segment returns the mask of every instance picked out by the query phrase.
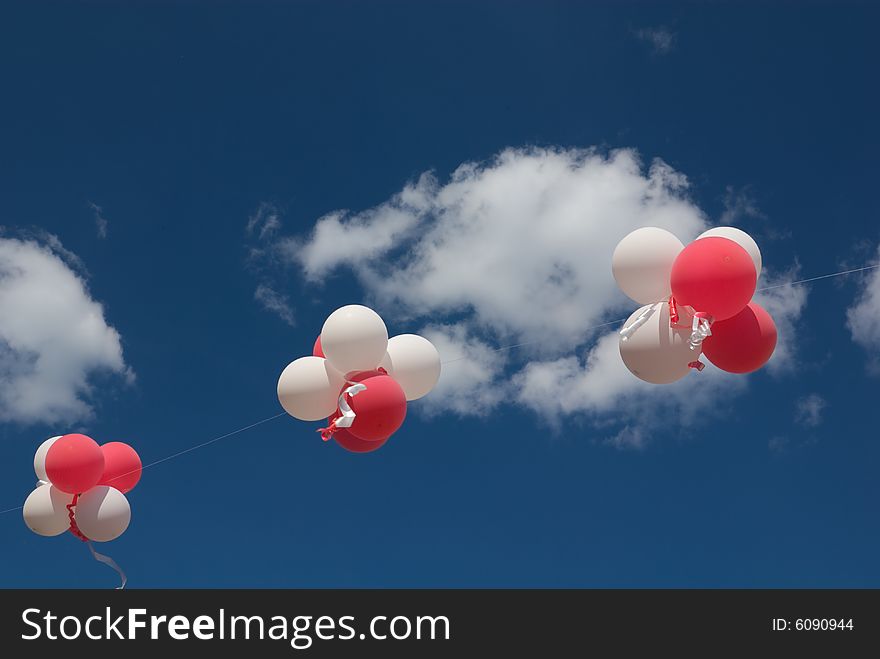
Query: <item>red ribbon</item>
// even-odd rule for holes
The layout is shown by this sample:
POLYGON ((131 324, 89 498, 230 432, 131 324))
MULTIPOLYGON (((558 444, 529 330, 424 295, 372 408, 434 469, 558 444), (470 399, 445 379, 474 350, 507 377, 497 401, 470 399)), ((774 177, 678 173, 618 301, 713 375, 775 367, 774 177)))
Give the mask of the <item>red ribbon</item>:
POLYGON ((676 325, 679 321, 679 315, 677 305, 674 296, 670 296, 668 304, 669 304, 669 308, 670 324, 672 326, 676 325))
POLYGON ((79 539, 84 542, 88 542, 89 540, 79 529, 75 519, 74 509, 77 504, 79 494, 74 494, 72 501, 66 507, 69 513, 70 527, 70 532, 79 539))
POLYGON ((333 419, 327 427, 318 429, 317 432, 319 432, 323 441, 327 441, 332 438, 335 433, 337 429, 335 423, 335 419, 333 419))
POLYGON ((327 427, 318 429, 317 432, 319 432, 323 441, 329 441, 333 436, 337 430, 336 421, 339 417, 339 410, 337 409, 332 416, 328 419, 329 423, 327 427))
POLYGON ((697 360, 693 361, 688 364, 689 368, 691 368, 695 369, 699 372, 700 372, 705 368, 705 364, 699 361, 700 360, 697 360))

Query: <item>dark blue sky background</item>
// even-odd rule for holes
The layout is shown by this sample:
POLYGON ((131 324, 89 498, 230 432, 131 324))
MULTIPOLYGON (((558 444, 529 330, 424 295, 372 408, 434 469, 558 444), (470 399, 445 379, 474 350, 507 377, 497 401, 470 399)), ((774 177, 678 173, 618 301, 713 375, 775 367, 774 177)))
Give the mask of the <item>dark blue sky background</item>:
MULTIPOLYGON (((445 177, 462 161, 488 158, 507 145, 634 146, 647 158, 661 157, 691 178, 694 198, 713 217, 720 215, 728 186, 749 190, 767 219, 749 226, 762 243, 765 263, 782 269, 798 259, 805 277, 868 259, 857 244, 878 239, 878 9, 863 6, 588 6, 577 3, 308 3, 270 4, 164 3, 4 5, 0 19, 0 226, 49 230, 85 261, 91 291, 119 332, 137 384, 96 380, 96 418, 82 427, 99 441, 129 440, 148 462, 279 412, 275 380, 288 361, 308 351, 326 315, 341 304, 363 301, 355 279, 342 273, 318 289, 290 270, 286 290, 296 305, 297 325, 292 329, 254 302, 255 275, 246 268, 246 219, 263 200, 280 205, 288 232, 303 233, 328 210, 373 207, 428 168, 445 177), (662 25, 676 35, 671 52, 659 54, 636 33, 662 25), (101 205, 110 225, 107 239, 98 240, 89 200, 101 205)), ((759 374, 723 417, 687 435, 664 431, 643 451, 623 451, 591 442, 591 427, 574 424, 555 435, 532 415, 511 410, 500 422, 411 414, 403 431, 374 455, 353 455, 319 441, 312 426, 286 417, 149 470, 130 497, 134 519, 125 536, 101 549, 122 563, 134 587, 551 586, 880 586, 878 380, 867 376, 843 320, 856 289, 851 281, 813 286, 799 341, 806 367, 780 380, 759 374), (813 391, 828 399, 825 422, 814 430, 792 425, 794 400, 813 391), (767 448, 777 435, 790 440, 782 453, 767 448)), ((111 586, 114 577, 69 535, 46 539, 29 533, 17 512, 0 517, 4 548, 0 587, 111 586)), ((40 441, 67 428, 0 425, 0 509, 20 505, 33 485, 31 458, 40 441)), ((388 320, 392 333, 417 330, 388 320)))

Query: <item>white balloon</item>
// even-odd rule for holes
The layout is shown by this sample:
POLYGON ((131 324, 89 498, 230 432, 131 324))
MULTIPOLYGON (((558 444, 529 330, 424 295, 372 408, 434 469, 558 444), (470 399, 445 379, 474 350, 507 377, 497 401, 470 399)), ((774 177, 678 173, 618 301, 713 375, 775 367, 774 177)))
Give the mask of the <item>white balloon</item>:
POLYGON ((640 304, 648 304, 668 298, 671 292, 670 276, 673 263, 684 246, 676 236, 666 230, 655 227, 644 227, 631 232, 619 242, 612 256, 612 273, 619 287, 629 297, 640 304))
POLYGON ((419 399, 431 391, 438 381, 441 370, 440 356, 434 345, 424 337, 412 334, 403 334, 391 338, 388 342, 386 357, 381 363, 403 389, 408 401, 419 399))
POLYGON ((751 257, 755 266, 756 274, 760 276, 762 269, 762 258, 760 250, 755 240, 747 233, 737 228, 728 226, 723 226, 710 229, 699 235, 697 239, 708 237, 722 237, 733 241, 740 245, 751 257))
POLYGON ((55 436, 46 440, 40 445, 35 454, 34 461, 34 469, 38 479, 42 481, 49 481, 45 468, 45 461, 48 451, 51 447, 61 436, 55 436))
POLYGON ((325 356, 335 368, 344 374, 358 371, 375 369, 379 365, 385 354, 388 342, 387 329, 381 317, 374 311, 362 305, 348 305, 334 311, 326 320, 321 331, 321 345, 325 356))
POLYGON ((123 493, 112 487, 104 485, 98 485, 79 496, 75 510, 75 520, 80 531, 91 540, 98 542, 107 542, 115 539, 124 533, 129 525, 131 517, 130 505, 123 493))
POLYGON ((338 397, 345 381, 342 374, 331 366, 327 360, 319 357, 307 356, 295 360, 284 369, 278 381, 277 390, 279 401, 286 412, 295 418, 305 421, 315 421, 326 418, 333 414, 337 407, 338 397))
POLYGON ((69 512, 66 506, 72 502, 73 495, 62 492, 50 484, 38 486, 27 498, 23 507, 23 517, 28 528, 39 535, 48 537, 60 535, 69 529, 69 512))
POLYGON ((683 327, 679 329, 670 327, 668 302, 664 302, 643 306, 631 315, 623 327, 629 327, 646 311, 651 310, 650 315, 644 323, 632 332, 627 340, 622 337, 619 343, 620 354, 627 368, 640 379, 653 384, 668 384, 676 381, 687 375, 690 369, 689 364, 699 358, 701 349, 691 350, 689 343, 691 332, 690 327, 684 327, 690 323, 690 316, 684 316, 680 322, 683 327))

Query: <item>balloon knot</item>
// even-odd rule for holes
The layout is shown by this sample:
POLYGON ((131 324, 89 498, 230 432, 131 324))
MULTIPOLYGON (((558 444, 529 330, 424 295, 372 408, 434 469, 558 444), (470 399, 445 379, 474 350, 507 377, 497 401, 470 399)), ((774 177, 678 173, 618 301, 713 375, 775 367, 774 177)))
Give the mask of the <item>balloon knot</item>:
POLYGON ((688 363, 689 368, 695 369, 699 372, 700 372, 705 368, 705 364, 698 360, 693 361, 688 363))
POLYGON ((376 370, 380 373, 384 375, 389 375, 388 371, 383 367, 379 366, 376 370))
POLYGON ((80 530, 76 522, 74 509, 77 504, 79 494, 74 494, 72 501, 65 507, 68 509, 70 525, 70 531, 72 535, 84 542, 88 542, 89 540, 80 530))

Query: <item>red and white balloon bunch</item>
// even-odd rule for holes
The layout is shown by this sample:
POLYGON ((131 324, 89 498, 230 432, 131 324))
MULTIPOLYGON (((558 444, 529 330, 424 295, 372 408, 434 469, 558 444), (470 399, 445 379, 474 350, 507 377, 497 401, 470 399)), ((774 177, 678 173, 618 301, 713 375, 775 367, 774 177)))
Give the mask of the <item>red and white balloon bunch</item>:
POLYGON ((639 378, 650 383, 665 384, 680 380, 692 369, 703 370, 699 358, 702 353, 718 368, 733 373, 747 373, 760 369, 770 358, 777 343, 777 331, 771 316, 752 299, 762 267, 761 253, 755 241, 746 233, 733 227, 719 227, 708 230, 687 246, 671 233, 655 226, 634 230, 619 242, 612 257, 612 273, 622 291, 643 306, 632 314, 620 332, 620 354, 628 369, 639 378))
POLYGON ((425 396, 434 388, 440 376, 441 366, 439 353, 430 341, 418 335, 404 334, 389 338, 385 323, 375 311, 360 305, 348 305, 334 311, 327 319, 313 348, 313 355, 299 358, 288 365, 280 376, 277 389, 279 401, 286 412, 299 420, 315 421, 327 418, 328 426, 320 430, 324 440, 333 439, 347 450, 360 453, 373 451, 381 447, 402 425, 406 415, 407 403, 425 396))
POLYGON ((139 456, 130 445, 120 442, 111 442, 100 446, 90 437, 80 434, 70 434, 51 438, 42 443, 35 454, 34 469, 39 480, 37 488, 27 497, 23 507, 24 522, 34 532, 43 536, 56 536, 68 531, 83 541, 107 542, 116 539, 127 529, 131 518, 130 506, 125 494, 135 487, 141 476, 142 465, 139 456))

